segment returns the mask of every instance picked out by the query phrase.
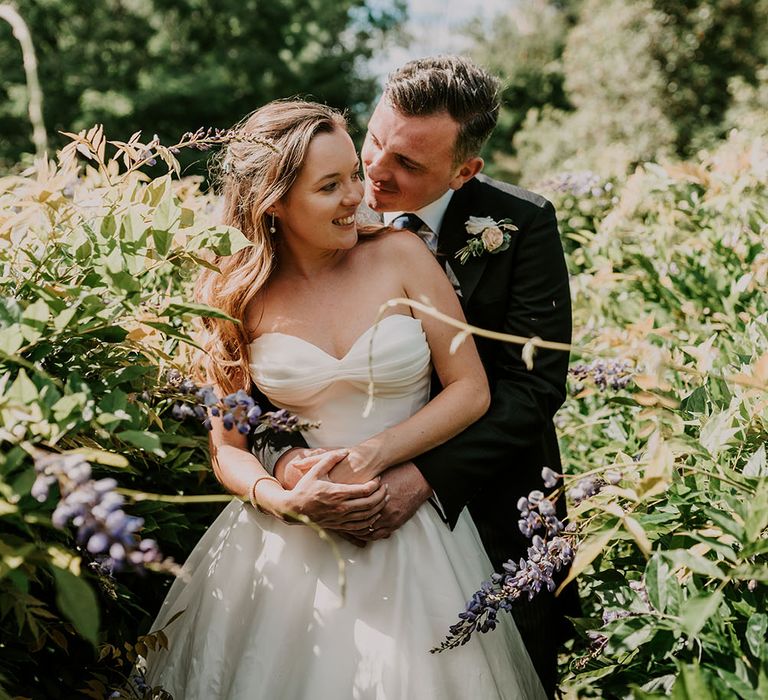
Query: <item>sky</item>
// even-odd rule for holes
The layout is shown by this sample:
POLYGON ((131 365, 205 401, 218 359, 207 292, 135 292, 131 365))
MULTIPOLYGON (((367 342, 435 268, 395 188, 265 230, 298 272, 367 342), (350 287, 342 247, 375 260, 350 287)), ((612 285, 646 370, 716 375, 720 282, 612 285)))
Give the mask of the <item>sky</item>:
POLYGON ((414 38, 408 47, 392 47, 371 64, 371 69, 377 77, 382 78, 392 69, 411 59, 442 53, 459 53, 467 46, 459 30, 463 24, 476 17, 488 19, 511 8, 515 4, 515 0, 407 0, 409 20, 405 27, 414 38))

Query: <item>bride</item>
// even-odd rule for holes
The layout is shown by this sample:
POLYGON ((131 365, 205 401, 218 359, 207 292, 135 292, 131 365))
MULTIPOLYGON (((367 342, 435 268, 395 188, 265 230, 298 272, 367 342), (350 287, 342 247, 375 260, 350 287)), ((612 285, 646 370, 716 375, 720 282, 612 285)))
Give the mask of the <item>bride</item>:
POLYGON ((233 500, 198 543, 164 603, 153 629, 159 629, 181 610, 185 611, 168 626, 169 648, 149 655, 147 680, 180 699, 399 700, 529 699, 545 696, 510 616, 505 615, 495 633, 477 636, 459 650, 430 655, 491 566, 466 510, 452 533, 429 503, 390 537, 360 549, 340 539, 337 544, 346 565, 346 596, 340 594, 336 557, 312 529, 290 524, 288 514, 300 512, 318 491, 336 494, 339 510, 361 513, 353 528, 369 528, 387 497, 377 475, 451 438, 482 415, 490 402, 487 381, 471 337, 451 354, 452 328, 405 306, 394 307, 375 325, 380 305, 392 298, 428 299, 440 311, 463 319, 454 289, 424 244, 408 231, 359 236, 354 214, 363 196, 359 161, 342 116, 327 106, 283 100, 257 110, 240 126, 246 140, 230 143, 223 164, 225 221, 241 229, 254 245, 231 256, 213 259, 221 273, 204 270, 197 284, 197 300, 219 307, 243 324, 206 318, 200 373, 222 393, 257 386, 274 403, 320 424, 304 434, 310 447, 347 447, 316 460, 294 489, 285 491, 248 450, 245 435, 223 429, 220 419, 211 416, 213 468, 224 486, 247 501, 233 500), (428 399, 432 366, 445 388, 433 401, 428 399), (369 381, 375 387, 372 409, 366 414, 369 381))

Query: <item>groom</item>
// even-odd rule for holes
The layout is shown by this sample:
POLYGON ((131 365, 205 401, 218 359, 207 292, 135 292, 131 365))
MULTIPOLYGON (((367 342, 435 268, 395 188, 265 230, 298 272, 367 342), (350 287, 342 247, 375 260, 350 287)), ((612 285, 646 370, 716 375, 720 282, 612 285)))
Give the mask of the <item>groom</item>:
MULTIPOLYGON (((552 341, 571 342, 571 318, 568 276, 553 206, 537 194, 479 175, 484 163, 478 154, 496 124, 499 108, 499 82, 467 59, 447 56, 412 61, 390 75, 382 97, 371 118, 361 155, 365 171, 365 196, 368 207, 382 214, 385 223, 414 229, 434 251, 460 295, 468 323, 486 329, 552 341), (455 255, 471 238, 466 226, 469 217, 488 217, 496 222, 507 218, 517 227, 506 250, 479 254, 462 264, 455 255)), ((492 390, 492 403, 486 415, 455 438, 408 463, 390 469, 383 476, 391 498, 375 526, 358 537, 371 540, 389 536, 434 494, 448 525, 453 528, 462 509, 468 507, 496 572, 509 559, 523 558, 530 543, 518 530, 516 500, 542 485, 540 473, 544 465, 558 471, 561 463, 552 417, 564 401, 568 353, 541 350, 535 355, 533 370, 526 369, 520 346, 475 338, 492 390)), ((573 586, 568 594, 557 599, 547 592, 517 605, 512 613, 547 694, 555 695, 557 646, 568 634, 564 614, 579 614, 573 586)), ((278 476, 303 451, 294 449, 282 455, 275 470, 278 476)), ((556 504, 560 517, 564 516, 564 502, 556 504)))

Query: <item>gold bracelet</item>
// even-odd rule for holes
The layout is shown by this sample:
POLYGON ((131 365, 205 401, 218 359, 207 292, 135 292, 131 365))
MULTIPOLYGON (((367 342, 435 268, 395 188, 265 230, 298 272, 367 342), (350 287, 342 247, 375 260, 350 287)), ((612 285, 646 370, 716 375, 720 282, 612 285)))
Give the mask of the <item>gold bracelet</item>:
POLYGON ((256 478, 252 484, 249 491, 249 500, 252 506, 257 509, 263 512, 261 508, 258 504, 256 498, 256 486, 263 480, 269 480, 273 481, 283 488, 279 481, 274 477, 270 475, 263 475, 256 478))

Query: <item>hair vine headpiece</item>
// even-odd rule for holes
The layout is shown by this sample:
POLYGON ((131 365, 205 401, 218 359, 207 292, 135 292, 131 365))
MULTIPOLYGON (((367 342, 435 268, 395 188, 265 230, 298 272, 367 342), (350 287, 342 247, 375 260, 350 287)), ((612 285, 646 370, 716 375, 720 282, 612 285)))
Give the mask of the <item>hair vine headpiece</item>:
POLYGON ((239 129, 220 129, 212 127, 205 128, 201 127, 194 132, 186 132, 182 137, 182 141, 179 145, 203 151, 208 150, 215 145, 223 145, 237 142, 257 144, 265 147, 277 155, 281 155, 280 149, 270 140, 239 129))

